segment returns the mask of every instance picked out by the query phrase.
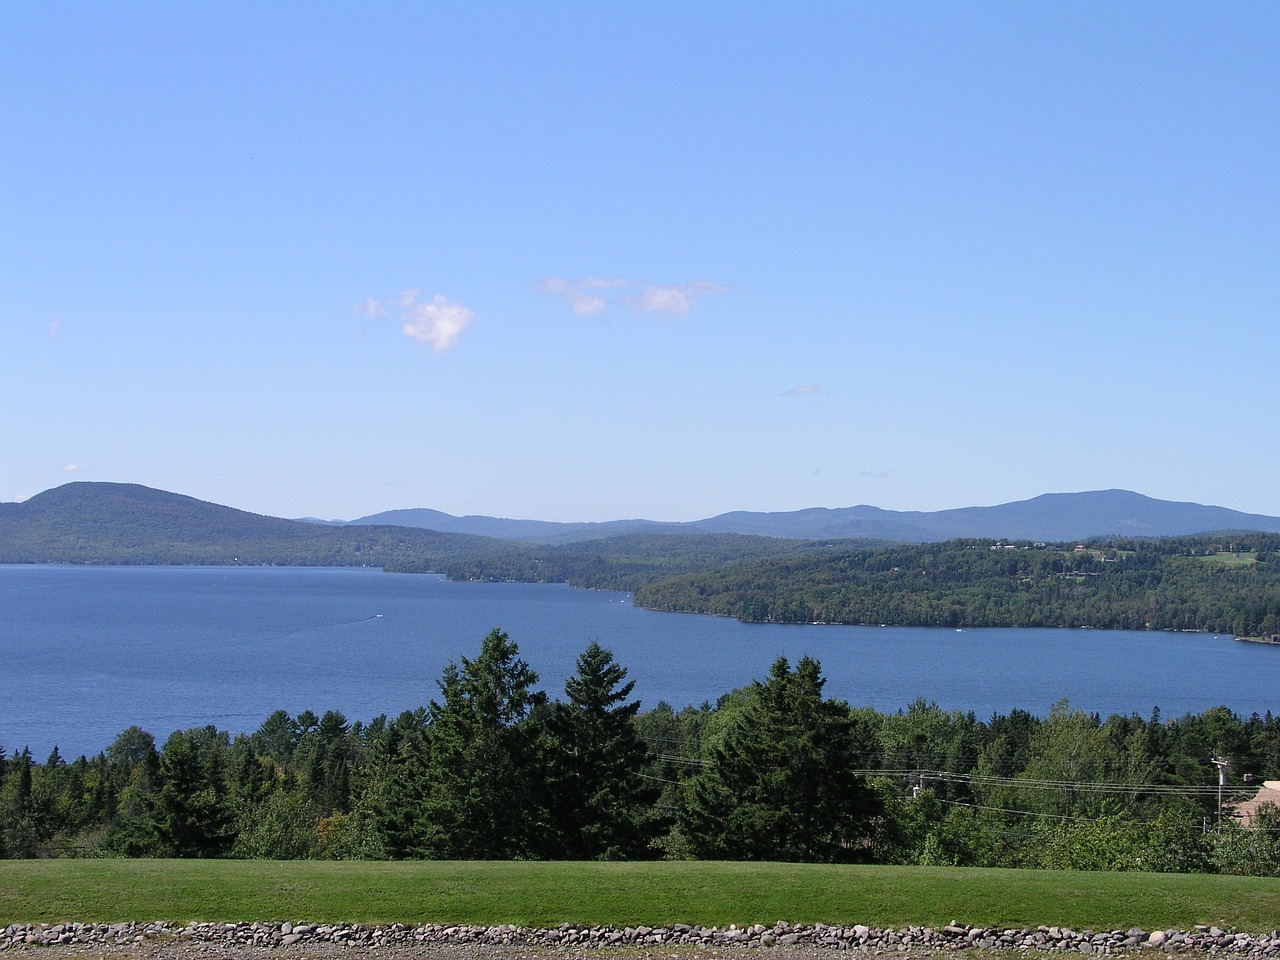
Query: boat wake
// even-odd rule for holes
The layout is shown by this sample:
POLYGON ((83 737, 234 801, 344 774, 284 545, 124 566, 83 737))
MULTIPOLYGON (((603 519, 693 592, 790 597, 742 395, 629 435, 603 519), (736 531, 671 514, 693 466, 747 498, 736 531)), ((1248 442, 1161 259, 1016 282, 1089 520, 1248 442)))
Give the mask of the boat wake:
POLYGON ((280 635, 279 639, 284 640, 306 633, 329 630, 369 623, 384 618, 383 613, 376 613, 369 616, 353 620, 338 621, 301 627, 280 635))

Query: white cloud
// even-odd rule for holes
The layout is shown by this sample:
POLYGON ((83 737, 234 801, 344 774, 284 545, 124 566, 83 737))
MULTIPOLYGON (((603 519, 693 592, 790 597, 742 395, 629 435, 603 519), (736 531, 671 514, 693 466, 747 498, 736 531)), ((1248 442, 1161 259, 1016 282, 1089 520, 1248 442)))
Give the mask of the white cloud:
POLYGON ((385 317, 387 310, 386 305, 386 301, 377 299, 372 297, 367 297, 362 303, 353 306, 352 311, 358 314, 371 317, 385 317))
POLYGON ((562 298, 569 303, 574 313, 583 316, 598 315, 606 312, 607 305, 606 298, 599 293, 637 286, 639 282, 620 278, 588 278, 578 281, 572 281, 559 277, 550 277, 535 284, 536 289, 562 298))
POLYGON ((672 285, 649 284, 645 281, 620 278, 598 278, 590 277, 580 280, 570 280, 560 277, 551 277, 535 283, 535 289, 564 299, 578 316, 604 315, 612 303, 622 298, 634 311, 642 313, 663 313, 671 315, 686 315, 695 301, 709 294, 729 292, 729 287, 706 280, 698 280, 672 285))
POLYGON ((782 396, 786 397, 809 396, 822 395, 826 392, 821 386, 809 384, 811 385, 799 385, 783 392, 782 396))
POLYGON ((634 299, 634 306, 642 312, 656 312, 677 315, 685 315, 695 301, 709 294, 728 292, 730 288, 710 281, 699 280, 675 285, 649 285, 634 299))
POLYGON ((859 473, 860 477, 865 479, 880 480, 893 479, 898 476, 898 471, 894 470, 875 472, 877 471, 873 471, 864 470, 859 473))
POLYGON ((61 469, 65 472, 77 472, 82 468, 78 465, 74 464, 67 464, 61 469))
POLYGON ((47 336, 52 339, 60 336, 61 332, 61 322, 60 318, 55 316, 50 322, 47 329, 47 336))
POLYGON ((443 353, 456 346, 462 333, 475 319, 474 311, 462 304, 450 301, 441 294, 424 303, 418 302, 420 289, 414 288, 403 291, 394 298, 379 298, 369 297, 351 309, 358 314, 381 319, 396 314, 401 322, 401 331, 407 337, 432 348, 435 353, 443 353))
POLYGON ((426 303, 409 303, 402 329, 405 335, 432 348, 437 353, 447 352, 456 345, 461 334, 474 320, 474 311, 461 304, 449 301, 443 295, 437 295, 426 303))

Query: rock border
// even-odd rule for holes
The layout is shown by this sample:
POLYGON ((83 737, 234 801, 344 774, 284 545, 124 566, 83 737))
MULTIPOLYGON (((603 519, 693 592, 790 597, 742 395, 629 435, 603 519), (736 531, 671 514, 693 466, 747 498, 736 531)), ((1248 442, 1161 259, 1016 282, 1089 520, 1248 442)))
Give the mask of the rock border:
POLYGON ((803 947, 876 953, 982 950, 1116 954, 1158 950, 1165 953, 1197 952, 1252 957, 1280 956, 1280 931, 1257 935, 1200 925, 1189 931, 1127 929, 1101 932, 1054 926, 1016 929, 988 928, 952 923, 940 928, 910 926, 898 929, 877 929, 865 925, 789 924, 713 927, 677 923, 662 927, 626 927, 562 924, 554 928, 537 929, 508 925, 389 925, 240 922, 236 923, 193 922, 184 925, 158 922, 11 924, 0 931, 0 950, 65 945, 124 947, 153 942, 211 944, 227 947, 270 949, 305 944, 324 944, 357 949, 440 944, 516 945, 581 949, 681 945, 712 947, 803 947))

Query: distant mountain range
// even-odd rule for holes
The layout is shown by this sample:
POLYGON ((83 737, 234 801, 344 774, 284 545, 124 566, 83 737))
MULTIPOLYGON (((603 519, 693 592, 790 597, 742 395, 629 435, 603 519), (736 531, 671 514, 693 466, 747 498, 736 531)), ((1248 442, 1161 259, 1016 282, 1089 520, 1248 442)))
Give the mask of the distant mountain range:
POLYGON ((1056 542, 1114 535, 1165 537, 1228 530, 1280 532, 1280 518, 1250 514, 1216 506, 1160 500, 1122 489, 1089 492, 1046 494, 1031 499, 986 507, 969 507, 930 512, 886 510, 865 505, 842 508, 815 508, 786 512, 731 512, 702 520, 680 523, 639 520, 622 520, 597 523, 566 523, 473 516, 458 517, 430 509, 400 509, 351 520, 347 525, 394 525, 536 543, 564 543, 636 534, 685 533, 733 533, 797 539, 867 539, 919 543, 964 538, 1000 539, 1056 542))
POLYGON ((0 503, 0 563, 134 563, 323 565, 445 570, 484 556, 486 576, 495 569, 495 555, 525 556, 529 549, 605 540, 644 553, 696 550, 774 550, 758 538, 800 541, 882 541, 922 543, 964 538, 1060 542, 1115 535, 1157 538, 1230 530, 1280 533, 1280 519, 1198 504, 1163 501, 1120 490, 1048 495, 1003 505, 928 512, 896 512, 868 506, 772 513, 736 512, 683 524, 628 519, 604 523, 570 523, 453 516, 430 509, 388 511, 347 523, 326 523, 267 517, 135 484, 75 482, 46 491, 20 503, 0 503), (713 545, 716 535, 753 538, 754 544, 713 545))

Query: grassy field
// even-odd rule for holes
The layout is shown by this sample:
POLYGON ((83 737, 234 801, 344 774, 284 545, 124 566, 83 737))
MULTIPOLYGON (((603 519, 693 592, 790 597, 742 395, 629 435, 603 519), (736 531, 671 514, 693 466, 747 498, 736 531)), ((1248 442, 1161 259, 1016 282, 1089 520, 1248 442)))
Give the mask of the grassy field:
POLYGON ((0 927, 14 921, 221 920, 295 920, 382 923, 444 922, 552 926, 564 922, 654 926, 675 922, 714 925, 773 921, 859 923, 875 926, 942 925, 953 920, 987 926, 1016 927, 1059 925, 1076 929, 1187 928, 1202 922, 1262 933, 1280 926, 1280 880, 1193 875, 717 863, 356 863, 120 860, 62 860, 58 861, 0 861, 0 927))
POLYGON ((1229 567, 1237 568, 1255 565, 1257 554, 1253 552, 1220 552, 1212 555, 1199 557, 1202 561, 1217 563, 1229 567))

